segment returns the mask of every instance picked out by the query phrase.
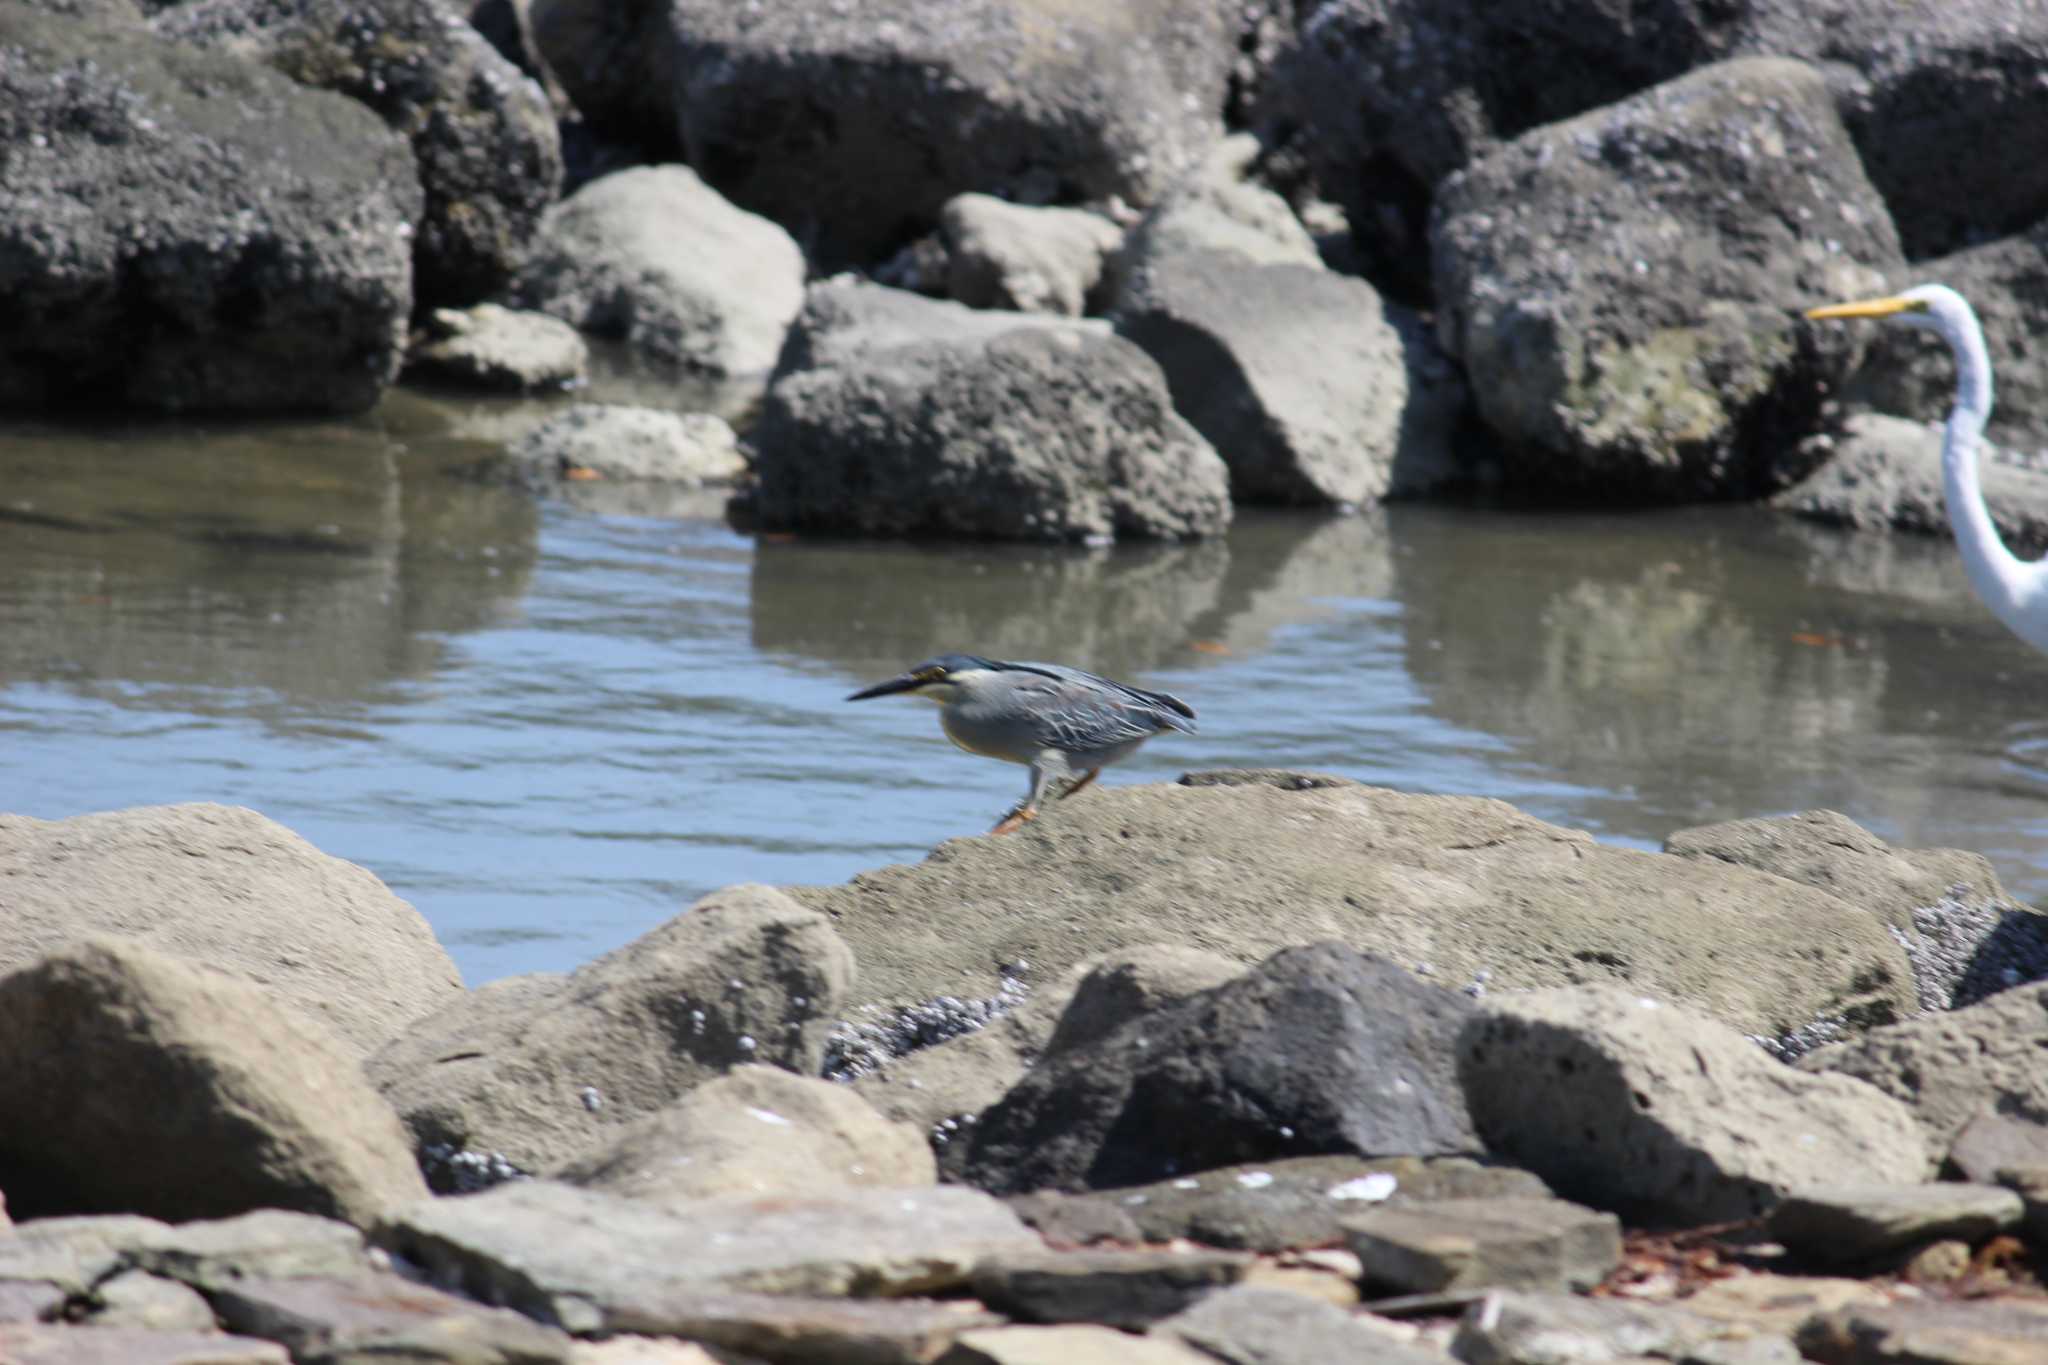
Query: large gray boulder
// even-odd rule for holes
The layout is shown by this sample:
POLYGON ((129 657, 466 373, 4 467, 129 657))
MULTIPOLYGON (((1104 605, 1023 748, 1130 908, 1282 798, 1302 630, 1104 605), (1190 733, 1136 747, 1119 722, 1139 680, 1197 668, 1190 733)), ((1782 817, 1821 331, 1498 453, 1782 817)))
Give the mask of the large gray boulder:
POLYGON ((365 1224, 389 1207, 419 1199, 426 1191, 397 1118, 364 1081, 356 1058, 316 1025, 276 1006, 261 989, 119 940, 98 939, 64 948, 0 980, 0 1114, 0 1185, 14 1192, 18 1215, 130 1210, 170 1220, 227 1216, 261 1208, 289 1208, 365 1224))
POLYGON ((1439 195, 1431 233, 1441 338, 1466 368, 1480 415, 1509 448, 1509 477, 1543 487, 1597 491, 1620 499, 1751 496, 1797 475, 1779 465, 1779 449, 1813 426, 1825 387, 1846 373, 1861 343, 1845 329, 1816 330, 1796 320, 1794 304, 1873 291, 1901 261, 1883 202, 1865 178, 1821 73, 1794 61, 1753 59, 1718 64, 1576 119, 1535 129, 1446 180, 1439 195))
POLYGON ((618 171, 590 182, 547 212, 533 250, 508 291, 521 305, 555 315, 594 335, 619 338, 652 355, 700 373, 725 376, 761 375, 773 367, 787 330, 803 301, 804 257, 794 241, 773 222, 737 208, 704 184, 690 167, 662 164, 618 171))
MULTIPOLYGON (((1227 461, 1234 497, 1246 502, 1357 505, 1434 489, 1456 473, 1449 446, 1453 422, 1430 408, 1430 395, 1411 395, 1407 345, 1376 290, 1362 279, 1332 273, 1319 264, 1257 263, 1230 251, 1188 250, 1160 257, 1127 272, 1115 307, 1118 332, 1141 346, 1165 371, 1178 409, 1227 461)), ((1419 346, 1429 345, 1418 327, 1413 336, 1419 346)))
POLYGON ((852 977, 852 960, 826 920, 770 888, 742 885, 709 895, 664 925, 566 975, 506 978, 462 998, 414 1026, 368 1062, 369 1077, 401 1113, 421 1146, 442 1160, 461 1153, 488 1154, 529 1173, 555 1169, 613 1139, 622 1128, 739 1064, 759 1062, 814 1076, 820 1071, 826 1031, 845 999, 852 977))
POLYGON ((2048 15, 2000 0, 1958 0, 1929 9, 1881 1, 1659 0, 1625 6, 1581 0, 1505 5, 1479 0, 1326 0, 1308 16, 1265 87, 1267 122, 1297 125, 1320 183, 1344 203, 1371 252, 1393 273, 1401 272, 1400 248, 1414 246, 1415 210, 1442 179, 1532 128, 1581 114, 1718 60, 1746 55, 1802 58, 1827 68, 1835 101, 1872 181, 1887 202, 1910 257, 1933 256, 2032 224, 2048 204, 2048 173, 2028 150, 2048 128, 2048 99, 2033 78, 2048 55, 2048 15))
POLYGON ((90 936, 111 935, 262 987, 278 1005, 315 1022, 360 1056, 369 1054, 427 1013, 462 996, 461 977, 421 915, 363 868, 322 853, 287 829, 247 808, 194 804, 104 812, 51 822, 0 814, 0 879, 7 887, 0 923, 0 972, 13 970, 90 936))
POLYGON ((2048 92, 2035 77, 2048 62, 2048 11, 1998 0, 1951 0, 1930 9, 1909 9, 1883 0, 1837 0, 1792 4, 1748 0, 1754 15, 1744 49, 1805 57, 1828 68, 1842 113, 1871 180, 1887 203, 1909 258, 1935 256, 2032 226, 2048 208, 2048 167, 2028 149, 2048 136, 2048 92))
POLYGON ((1239 7, 1206 0, 1137 0, 1105 7, 1049 4, 1044 0, 899 0, 841 7, 786 0, 737 7, 726 0, 677 0, 665 9, 673 65, 664 73, 687 158, 736 201, 789 226, 829 268, 876 259, 937 217, 944 202, 962 191, 982 191, 1025 203, 1121 197, 1146 203, 1217 139, 1238 33, 1239 7))
POLYGON ((1215 451, 1176 413, 1160 369, 1138 348, 1100 325, 1031 314, 978 311, 878 286, 836 280, 811 289, 754 433, 759 481, 756 515, 766 527, 879 535, 943 535, 1060 542, 1103 541, 1123 536, 1179 539, 1218 534, 1231 519, 1227 474, 1215 451))
POLYGON ((9 170, 0 185, 0 291, 10 302, 0 329, 0 407, 76 406, 173 411, 358 411, 370 406, 399 370, 412 298, 411 235, 422 205, 414 163, 405 141, 359 104, 338 94, 304 89, 278 73, 232 57, 163 42, 135 24, 64 18, 26 0, 1 2, 0 153, 9 170))
POLYGON ((1491 1000, 1460 1038, 1458 1067, 1473 1122, 1491 1154, 1539 1175, 1561 1194, 1638 1220, 1681 1225, 1751 1218, 1801 1188, 1839 1179, 1845 1171, 1874 1182, 1917 1183, 1932 1172, 1926 1143, 1907 1108, 1870 1085, 1790 1069, 1729 1028, 1696 1012, 1610 985, 1510 994, 1491 1000))
POLYGON ((266 64, 306 86, 337 91, 368 106, 411 143, 425 199, 413 239, 416 301, 421 304, 473 304, 502 286, 524 256, 546 209, 559 194, 564 169, 556 123, 544 92, 466 23, 452 22, 439 0, 188 0, 157 15, 151 25, 158 36, 266 64))
POLYGON ((1036 979, 1052 979, 1086 956, 1141 944, 1182 941, 1248 964, 1264 960, 1276 947, 1336 940, 1461 986, 1482 976, 1488 989, 1520 989, 1606 979, 1695 1008, 1744 1032, 1776 1037, 1823 1015, 1865 1024, 1907 1017, 1916 1008, 1907 958, 1875 916, 1818 890, 1755 871, 1609 846, 1488 799, 1403 794, 1331 779, 1300 781, 1281 775, 1229 785, 1121 785, 1055 805, 1016 835, 951 840, 921 865, 878 868, 843 886, 790 888, 798 901, 829 914, 861 964, 860 1000, 898 1003, 991 994, 991 964, 1028 961, 1036 979), (1019 914, 1018 906, 1056 907, 1057 913, 1019 914))
POLYGON ((1243 977, 1130 1020, 1100 1038, 1049 1053, 973 1126, 961 1172, 965 1181, 1000 1193, 1125 1186, 1250 1160, 1319 1153, 1443 1155, 1478 1149, 1455 1077, 1455 1040, 1472 1007, 1464 997, 1336 943, 1283 950, 1243 977))

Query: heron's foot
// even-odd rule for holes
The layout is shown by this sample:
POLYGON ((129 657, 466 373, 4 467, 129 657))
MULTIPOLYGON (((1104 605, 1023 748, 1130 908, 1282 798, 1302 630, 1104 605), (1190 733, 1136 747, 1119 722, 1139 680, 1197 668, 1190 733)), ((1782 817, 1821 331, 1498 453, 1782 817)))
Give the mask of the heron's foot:
POLYGON ((1015 808, 993 827, 990 833, 995 836, 1013 832, 1037 817, 1039 812, 1036 806, 1026 804, 1015 808))
POLYGON ((1064 800, 1070 798, 1094 782, 1102 769, 1098 767, 1089 770, 1062 792, 1059 799, 1064 800))

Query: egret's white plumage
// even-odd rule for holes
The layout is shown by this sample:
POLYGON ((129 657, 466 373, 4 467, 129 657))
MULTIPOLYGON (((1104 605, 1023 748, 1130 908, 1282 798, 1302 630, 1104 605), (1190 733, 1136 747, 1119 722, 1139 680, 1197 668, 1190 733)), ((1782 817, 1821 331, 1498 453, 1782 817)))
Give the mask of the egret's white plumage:
POLYGON ((1883 318, 1931 330, 1948 342, 1956 368, 1956 399, 1946 423, 1943 448, 1944 498, 1957 545, 1973 589, 2002 622, 2037 649, 2048 653, 2048 561, 2023 561, 2003 543, 1982 497, 1978 465, 1980 440, 1994 400, 1991 364, 1977 317, 1967 301, 1946 285, 1921 285, 1895 295, 1811 309, 1805 316, 1815 319, 1883 318))

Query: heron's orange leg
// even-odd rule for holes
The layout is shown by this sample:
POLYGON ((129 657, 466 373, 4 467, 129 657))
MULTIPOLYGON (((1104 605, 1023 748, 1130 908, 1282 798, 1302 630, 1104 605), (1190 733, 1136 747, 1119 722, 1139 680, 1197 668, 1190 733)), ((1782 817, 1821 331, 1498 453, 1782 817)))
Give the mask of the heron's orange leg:
POLYGON ((1089 770, 1077 781, 1067 788, 1061 795, 1059 799, 1063 800, 1071 797, 1092 783, 1099 775, 1102 768, 1098 767, 1089 770))
POLYGON ((990 831, 993 836, 1011 833, 1038 816, 1038 811, 1035 806, 1019 806, 1007 815, 990 831))

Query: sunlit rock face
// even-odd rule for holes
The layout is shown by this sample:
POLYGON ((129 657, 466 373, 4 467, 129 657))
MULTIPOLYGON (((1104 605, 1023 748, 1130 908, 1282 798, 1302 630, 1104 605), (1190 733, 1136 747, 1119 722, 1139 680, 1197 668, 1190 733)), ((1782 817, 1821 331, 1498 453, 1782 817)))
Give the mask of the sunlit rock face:
POLYGON ((1820 71, 1790 60, 1752 59, 1719 64, 1576 119, 1534 130, 1446 180, 1437 201, 1432 234, 1440 335, 1467 368, 1481 417, 1510 448, 1509 477, 1526 484, 1632 500, 1747 496, 1797 474, 1774 457, 1792 434, 1810 430, 1828 386, 1849 370, 1861 341, 1798 323, 1791 303, 1877 291, 1902 260, 1885 206, 1865 176, 1820 71))

